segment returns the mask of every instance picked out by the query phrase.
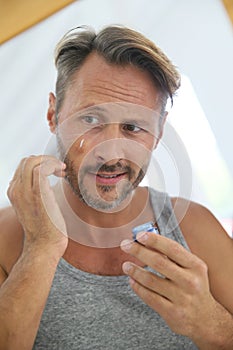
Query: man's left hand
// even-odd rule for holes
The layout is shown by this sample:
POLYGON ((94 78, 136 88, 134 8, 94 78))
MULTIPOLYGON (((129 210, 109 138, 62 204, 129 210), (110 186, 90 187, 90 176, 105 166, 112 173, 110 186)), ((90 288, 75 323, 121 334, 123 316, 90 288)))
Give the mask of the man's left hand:
POLYGON ((153 270, 145 269, 131 262, 125 262, 122 267, 124 272, 130 276, 130 285, 137 295, 147 304, 153 309, 159 313, 173 331, 189 337, 198 344, 201 344, 203 339, 207 339, 211 340, 217 330, 219 325, 218 318, 225 310, 213 297, 210 290, 207 265, 199 258, 187 250, 178 243, 166 237, 150 232, 145 232, 137 235, 137 242, 126 240, 122 242, 121 249, 135 257, 153 270), (151 271, 160 273, 156 274, 151 271))

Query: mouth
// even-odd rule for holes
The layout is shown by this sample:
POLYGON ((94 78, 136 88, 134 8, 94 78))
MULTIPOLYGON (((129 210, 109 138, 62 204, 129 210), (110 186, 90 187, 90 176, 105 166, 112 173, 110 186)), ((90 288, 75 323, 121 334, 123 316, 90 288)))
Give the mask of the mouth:
POLYGON ((116 184, 123 179, 125 179, 127 176, 127 172, 123 172, 123 173, 88 173, 91 175, 96 178, 95 179, 96 183, 102 185, 114 185, 116 184))

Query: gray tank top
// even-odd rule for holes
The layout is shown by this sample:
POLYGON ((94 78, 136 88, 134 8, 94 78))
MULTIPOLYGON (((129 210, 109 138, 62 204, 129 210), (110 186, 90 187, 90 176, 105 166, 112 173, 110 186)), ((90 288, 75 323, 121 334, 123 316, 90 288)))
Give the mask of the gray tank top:
MULTIPOLYGON (((60 259, 48 299, 42 317, 33 349, 38 350, 133 350, 146 350, 151 349, 162 350, 186 350, 197 349, 193 342, 186 337, 173 333, 162 318, 139 298, 130 288, 127 276, 103 276, 91 274, 78 270, 63 259, 60 259)), ((164 193, 150 189, 150 199, 154 212, 155 217, 160 233, 178 242, 188 249, 173 212, 170 198, 164 193)))

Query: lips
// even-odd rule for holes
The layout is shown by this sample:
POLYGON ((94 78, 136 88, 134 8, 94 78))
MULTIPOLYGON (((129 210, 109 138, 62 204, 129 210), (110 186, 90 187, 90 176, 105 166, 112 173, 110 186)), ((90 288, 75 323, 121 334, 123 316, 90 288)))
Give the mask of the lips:
POLYGON ((112 185, 117 183, 122 180, 122 179, 126 177, 127 173, 128 172, 123 172, 125 173, 103 173, 91 174, 96 177, 95 178, 97 184, 108 185, 112 185))

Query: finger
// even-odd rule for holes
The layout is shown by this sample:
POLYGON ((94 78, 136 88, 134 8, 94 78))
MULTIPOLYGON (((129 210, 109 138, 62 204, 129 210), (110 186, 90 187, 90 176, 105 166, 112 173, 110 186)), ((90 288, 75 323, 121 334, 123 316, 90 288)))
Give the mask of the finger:
POLYGON ((149 271, 145 270, 145 269, 134 264, 129 262, 125 262, 122 266, 123 271, 135 281, 139 283, 146 288, 174 302, 174 298, 177 292, 175 285, 169 280, 165 278, 160 277, 149 271))
POLYGON ((130 285, 134 292, 150 307, 154 310, 156 311, 163 317, 172 306, 173 305, 171 301, 170 301, 164 297, 146 288, 142 285, 136 281, 132 279, 130 279, 130 285))
POLYGON ((52 175, 52 174, 59 177, 64 177, 65 175, 65 170, 66 164, 63 163, 57 159, 53 157, 49 158, 45 158, 41 163, 34 167, 33 172, 33 189, 38 191, 43 190, 43 187, 48 187, 49 183, 48 178, 48 176, 52 175))
POLYGON ((43 156, 31 156, 29 157, 24 159, 24 160, 21 165, 21 170, 20 177, 21 175, 21 180, 23 184, 25 192, 31 191, 32 190, 33 180, 33 174, 32 174, 34 167, 41 163, 43 159, 43 156))
POLYGON ((33 179, 35 174, 40 173, 39 168, 34 175, 34 170, 38 167, 44 163, 45 163, 50 160, 55 163, 58 164, 64 164, 58 160, 54 157, 50 156, 31 156, 26 159, 22 165, 22 170, 23 184, 26 192, 27 191, 31 191, 31 190, 33 186, 33 179))
POLYGON ((9 198, 11 202, 15 199, 16 188, 17 188, 22 185, 22 178, 23 180, 22 172, 24 168, 26 162, 28 158, 23 158, 20 162, 14 174, 12 179, 9 183, 9 186, 7 192, 8 198, 9 198))
POLYGON ((153 249, 160 252, 179 265, 186 268, 191 268, 198 258, 178 243, 166 237, 149 232, 144 232, 146 233, 141 233, 137 235, 137 241, 149 248, 153 249))
POLYGON ((180 280, 182 272, 181 267, 176 264, 164 255, 156 251, 150 249, 138 243, 128 240, 124 240, 121 244, 121 249, 135 257, 145 264, 161 274, 167 278, 171 280, 180 280))
POLYGON ((43 160, 39 166, 39 172, 41 176, 45 176, 46 177, 53 174, 53 175, 60 176, 60 177, 64 175, 64 170, 66 166, 66 164, 62 162, 55 158, 45 158, 47 159, 43 159, 43 160))

